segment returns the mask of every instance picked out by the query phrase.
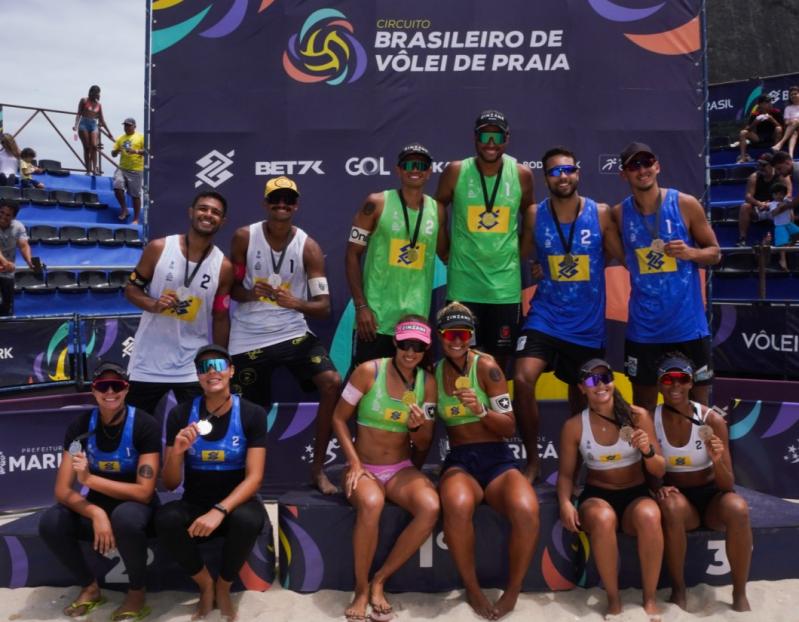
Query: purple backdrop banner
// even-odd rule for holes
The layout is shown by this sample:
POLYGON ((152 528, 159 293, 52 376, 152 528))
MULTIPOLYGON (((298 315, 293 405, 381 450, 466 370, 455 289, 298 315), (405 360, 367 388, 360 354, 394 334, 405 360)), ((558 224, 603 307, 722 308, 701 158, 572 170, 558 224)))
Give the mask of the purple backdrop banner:
MULTIPOLYGON (((435 174, 427 189, 432 195, 444 164, 473 154, 472 122, 483 108, 504 110, 512 127, 508 153, 535 170, 538 200, 544 197, 539 158, 553 144, 573 147, 582 165, 582 193, 612 204, 627 195, 627 186, 619 179, 617 154, 632 138, 649 142, 662 160, 662 183, 700 196, 704 190, 704 57, 699 0, 639 3, 637 9, 607 0, 505 0, 490 3, 467 0, 387 2, 268 0, 154 3, 152 15, 151 204, 149 220, 151 238, 186 230, 186 208, 199 187, 214 187, 230 200, 229 218, 217 242, 227 252, 234 228, 263 218, 262 197, 266 179, 283 173, 297 179, 302 199, 296 222, 320 243, 325 253, 333 303, 332 319, 315 325, 340 370, 348 366, 352 317, 343 259, 351 218, 367 194, 397 185, 392 172, 398 150, 411 141, 422 141, 433 153, 435 174)), ((435 285, 444 285, 446 272, 440 265, 435 285)), ((286 401, 304 400, 296 392, 276 398, 286 401)))
POLYGON ((10 387, 35 384, 70 381, 74 379, 74 371, 72 367, 72 357, 74 350, 75 323, 73 316, 62 318, 8 319, 0 322, 0 387, 10 387))

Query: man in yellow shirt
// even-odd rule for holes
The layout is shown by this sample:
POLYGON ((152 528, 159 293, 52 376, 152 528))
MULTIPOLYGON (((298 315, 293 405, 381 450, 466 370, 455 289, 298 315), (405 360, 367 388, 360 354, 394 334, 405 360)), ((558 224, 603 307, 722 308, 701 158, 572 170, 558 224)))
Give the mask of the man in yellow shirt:
POLYGON ((113 184, 115 195, 120 205, 119 221, 127 221, 128 211, 125 196, 125 190, 131 196, 133 207, 133 217, 132 224, 137 224, 140 215, 142 183, 144 164, 144 136, 136 131, 136 121, 132 118, 126 118, 123 123, 125 133, 116 140, 111 153, 113 158, 121 153, 119 166, 115 173, 113 184))

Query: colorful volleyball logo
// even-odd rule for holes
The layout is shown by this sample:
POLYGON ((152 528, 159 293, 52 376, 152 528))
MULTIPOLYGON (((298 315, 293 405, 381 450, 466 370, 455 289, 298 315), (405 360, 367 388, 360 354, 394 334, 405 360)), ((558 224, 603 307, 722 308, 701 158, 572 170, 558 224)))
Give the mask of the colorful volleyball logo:
POLYGON ((294 80, 305 83, 325 82, 330 85, 350 84, 356 81, 364 74, 367 64, 366 50, 354 36, 354 28, 342 12, 327 8, 315 11, 304 22, 299 32, 290 37, 287 50, 283 53, 283 65, 286 72, 294 80))

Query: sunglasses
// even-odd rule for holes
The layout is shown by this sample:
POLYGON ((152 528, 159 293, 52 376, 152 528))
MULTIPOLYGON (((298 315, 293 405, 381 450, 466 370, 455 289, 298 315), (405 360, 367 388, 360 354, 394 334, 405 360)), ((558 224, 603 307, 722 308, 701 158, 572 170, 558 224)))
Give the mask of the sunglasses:
POLYGON ((416 353, 420 353, 426 351, 428 346, 423 342, 418 340, 412 339, 405 339, 407 340, 397 341, 396 346, 399 349, 405 351, 410 350, 416 353))
POLYGON ((578 166, 574 165, 562 165, 553 167, 547 170, 547 175, 550 177, 559 177, 564 174, 566 175, 570 175, 574 174, 580 170, 578 166))
POLYGON ((692 382, 692 375, 685 372, 674 371, 664 373, 659 379, 659 382, 665 386, 671 386, 675 383, 684 384, 688 384, 692 382))
POLYGON ((271 192, 266 198, 267 203, 274 205, 282 203, 289 206, 295 205, 297 202, 297 194, 290 192, 271 192))
POLYGON ((451 342, 458 340, 465 343, 471 341, 474 331, 469 329, 444 329, 439 331, 441 336, 444 341, 451 342))
POLYGON ((652 157, 643 157, 632 160, 623 166, 623 170, 634 171, 638 170, 642 168, 649 168, 653 166, 656 162, 656 158, 652 157))
POLYGON ((101 379, 93 381, 91 386, 93 390, 102 393, 106 393, 109 389, 114 393, 119 393, 125 390, 129 387, 129 383, 127 381, 119 379, 101 379))
POLYGON ((589 388, 593 388, 597 386, 601 383, 607 385, 613 383, 613 374, 610 372, 604 372, 602 373, 593 373, 586 376, 583 380, 584 385, 589 388))
POLYGON ((401 162, 397 165, 405 172, 420 171, 427 171, 430 167, 430 163, 425 160, 413 160, 409 159, 401 162))
POLYGON ((488 144, 492 139, 495 145, 500 145, 504 144, 506 140, 506 136, 504 132, 486 131, 479 131, 476 135, 479 143, 484 144, 488 144))
POLYGON ((230 368, 230 363, 226 359, 220 358, 214 358, 212 359, 207 359, 200 361, 196 364, 196 369, 198 374, 206 374, 212 371, 223 372, 230 368))

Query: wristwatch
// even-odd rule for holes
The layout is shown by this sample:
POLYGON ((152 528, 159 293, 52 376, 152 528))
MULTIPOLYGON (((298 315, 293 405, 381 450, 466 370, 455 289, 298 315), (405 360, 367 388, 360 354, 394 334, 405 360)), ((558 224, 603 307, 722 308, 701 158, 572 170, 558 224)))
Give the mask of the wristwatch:
POLYGON ((650 448, 649 452, 645 453, 641 452, 644 459, 648 459, 653 457, 655 455, 655 451, 654 446, 650 444, 650 448))
POLYGON ((213 505, 213 509, 220 511, 223 515, 227 517, 228 515, 228 510, 221 503, 217 503, 213 505))

